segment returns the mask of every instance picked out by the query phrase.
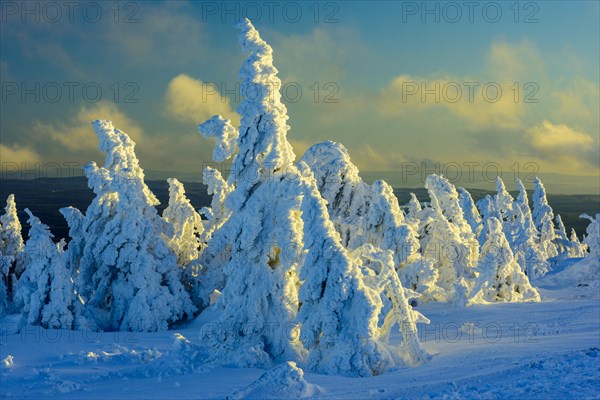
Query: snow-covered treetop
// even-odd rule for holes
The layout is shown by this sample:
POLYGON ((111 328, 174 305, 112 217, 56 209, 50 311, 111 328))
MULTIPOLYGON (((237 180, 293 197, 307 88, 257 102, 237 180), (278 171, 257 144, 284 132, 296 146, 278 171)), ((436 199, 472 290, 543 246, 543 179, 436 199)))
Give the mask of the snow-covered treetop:
POLYGON ((28 238, 35 238, 46 237, 53 238, 54 236, 50 231, 49 227, 41 222, 41 220, 37 217, 27 208, 23 211, 25 211, 29 217, 27 222, 31 227, 28 233, 28 238))
POLYGON ((313 172, 321 195, 329 204, 329 212, 332 217, 362 216, 367 212, 364 208, 369 189, 359 176, 359 170, 351 161, 347 150, 342 144, 331 141, 326 141, 311 146, 304 154, 301 161, 305 162, 313 172))
POLYGON ((549 219, 553 221, 554 217, 553 211, 548 202, 545 188, 542 182, 536 177, 534 179, 534 186, 533 201, 534 207, 532 215, 534 219, 537 228, 540 229, 544 215, 547 214, 549 219))
POLYGON ((213 151, 213 160, 217 162, 222 162, 230 158, 234 154, 238 137, 238 132, 236 128, 232 126, 229 119, 225 119, 219 115, 217 115, 202 123, 198 128, 200 133, 207 138, 214 137, 218 140, 213 151))
POLYGON ((293 164, 295 156, 286 136, 289 129, 287 111, 286 107, 281 101, 281 96, 280 92, 281 82, 277 75, 278 71, 273 64, 272 48, 264 41, 248 19, 243 19, 235 25, 240 30, 239 41, 244 51, 250 53, 240 70, 241 92, 244 97, 237 110, 242 117, 239 129, 238 154, 234 162, 232 173, 233 182, 246 188, 253 186, 261 177, 268 178, 274 172, 293 164))
POLYGON ((93 122, 93 127, 99 139, 99 149, 106 153, 105 163, 103 167, 98 167, 94 161, 85 166, 84 170, 88 180, 88 186, 98 195, 107 192, 114 192, 122 194, 126 194, 135 192, 141 194, 142 198, 150 205, 156 205, 160 203, 144 182, 144 175, 134 151, 135 143, 126 133, 114 127, 111 121, 103 120, 97 120, 93 122), (137 190, 132 191, 134 186, 137 190))
POLYGON ((595 257, 600 257, 600 213, 596 213, 595 218, 585 214, 580 215, 580 218, 585 218, 591 221, 586 230, 587 234, 583 241, 589 248, 590 252, 590 256, 595 257))
POLYGON ((14 194, 10 194, 6 200, 5 214, 0 217, 0 252, 5 255, 15 255, 23 249, 23 240, 21 234, 22 227, 18 218, 16 204, 14 198, 14 194))
POLYGON ((498 175, 496 179, 496 184, 497 194, 495 197, 496 208, 503 216, 507 216, 511 213, 514 200, 507 190, 505 185, 501 178, 498 175))

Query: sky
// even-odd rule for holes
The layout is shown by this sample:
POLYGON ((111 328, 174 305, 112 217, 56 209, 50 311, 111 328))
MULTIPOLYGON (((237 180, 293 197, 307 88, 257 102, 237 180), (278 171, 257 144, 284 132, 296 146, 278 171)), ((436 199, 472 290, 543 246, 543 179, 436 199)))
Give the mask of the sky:
POLYGON ((241 98, 236 88, 239 69, 244 58, 233 23, 241 17, 249 17, 274 51, 274 59, 283 83, 283 99, 289 111, 289 138, 299 159, 308 146, 328 139, 343 143, 365 176, 376 176, 379 171, 395 186, 419 186, 429 172, 442 173, 459 186, 493 189, 493 177, 500 173, 511 190, 517 177, 530 184, 536 174, 546 179, 550 192, 600 193, 600 46, 599 1, 473 2, 350 1, 298 2, 193 2, 179 1, 71 2, 5 1, 1 3, 0 44, 1 104, 0 117, 0 157, 4 176, 68 176, 90 161, 102 162, 90 121, 109 118, 136 141, 138 156, 148 176, 201 180, 202 167, 210 164, 214 142, 197 134, 197 125, 217 113, 239 122, 235 109, 241 98))

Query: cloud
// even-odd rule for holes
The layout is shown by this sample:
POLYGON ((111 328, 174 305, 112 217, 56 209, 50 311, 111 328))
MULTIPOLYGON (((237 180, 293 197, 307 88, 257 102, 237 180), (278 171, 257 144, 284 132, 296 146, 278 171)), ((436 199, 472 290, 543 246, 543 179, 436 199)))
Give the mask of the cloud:
POLYGON ((81 107, 77 113, 63 122, 43 123, 39 121, 34 122, 33 129, 37 135, 44 136, 49 135, 51 139, 67 149, 77 151, 96 150, 97 144, 91 126, 91 122, 97 119, 107 119, 113 121, 114 125, 125 131, 136 142, 141 141, 143 136, 142 130, 139 125, 125 114, 113 103, 102 101, 90 106, 81 107))
POLYGON ((486 67, 486 72, 490 78, 498 81, 515 82, 525 83, 525 82, 538 80, 544 76, 546 66, 543 58, 540 54, 535 45, 529 40, 523 40, 516 43, 510 43, 502 41, 498 41, 492 44, 487 56, 486 67))
POLYGON ((581 121, 582 119, 589 120, 593 120, 597 118, 598 112, 600 105, 599 87, 597 83, 581 78, 577 78, 570 83, 566 89, 562 90, 557 90, 550 93, 553 100, 557 101, 556 114, 562 118, 571 120, 574 119, 581 121))
POLYGON ((554 124, 545 119, 544 121, 530 128, 526 132, 526 136, 533 153, 545 160, 568 162, 584 166, 597 168, 599 162, 598 157, 599 153, 597 140, 585 132, 576 129, 564 124, 554 124))
POLYGON ((16 163, 20 165, 24 163, 25 165, 29 166, 40 161, 40 157, 38 153, 34 150, 29 148, 16 145, 11 146, 0 144, 0 158, 3 164, 6 163, 16 163))
POLYGON ((180 74, 170 81, 165 96, 165 110, 167 114, 175 119, 183 122, 200 123, 213 116, 219 114, 226 118, 231 119, 235 127, 239 122, 239 115, 234 112, 227 97, 221 95, 217 86, 209 82, 208 84, 184 74, 180 74))
POLYGON ((472 128, 479 129, 489 127, 499 127, 509 129, 514 129, 521 126, 523 113, 523 102, 514 100, 514 95, 508 90, 512 83, 500 83, 465 77, 448 76, 432 77, 422 77, 403 74, 394 79, 387 87, 382 90, 376 101, 378 111, 384 116, 407 115, 426 111, 430 113, 432 109, 443 109, 466 123, 472 128))
MULTIPOLYGON (((318 82, 322 85, 327 82, 338 82, 344 77, 350 56, 356 56, 360 53, 362 44, 357 34, 350 30, 346 29, 327 30, 322 28, 316 28, 305 34, 297 34, 287 35, 274 31, 268 31, 264 34, 265 38, 272 46, 274 50, 274 60, 275 64, 281 72, 282 79, 286 82, 318 82)), ((302 89, 308 91, 308 87, 302 89)))
POLYGON ((193 9, 190 3, 184 2, 164 2, 157 5, 150 2, 135 2, 136 9, 129 9, 128 13, 138 22, 131 23, 113 23, 105 32, 105 36, 111 47, 117 49, 118 53, 127 64, 139 67, 149 63, 153 66, 161 65, 165 66, 184 65, 191 61, 200 61, 205 47, 202 25, 198 19, 193 17, 193 9))
POLYGON ((530 107, 530 100, 537 104, 541 82, 546 74, 546 66, 542 57, 533 43, 527 40, 514 43, 499 41, 492 43, 483 62, 484 68, 478 72, 467 75, 440 73, 430 76, 416 76, 408 74, 401 74, 391 81, 388 86, 381 90, 376 103, 381 114, 388 117, 396 115, 409 115, 426 112, 428 118, 433 110, 443 110, 473 130, 483 130, 489 128, 497 128, 515 130, 524 126, 524 122, 526 107, 530 107))

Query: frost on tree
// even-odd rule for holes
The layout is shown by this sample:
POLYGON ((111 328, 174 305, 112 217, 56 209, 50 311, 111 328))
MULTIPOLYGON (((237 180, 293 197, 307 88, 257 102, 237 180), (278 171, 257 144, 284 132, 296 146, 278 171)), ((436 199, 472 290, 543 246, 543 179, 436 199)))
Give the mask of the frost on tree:
POLYGON ((196 288, 197 266, 195 262, 199 257, 205 245, 202 240, 202 236, 204 229, 201 216, 190 203, 185 194, 185 190, 183 184, 174 178, 168 179, 169 187, 169 201, 168 206, 163 212, 163 217, 167 223, 171 226, 172 230, 167 237, 168 245, 175 254, 177 258, 177 263, 182 270, 182 280, 189 293, 194 293, 196 288))
POLYGON ((365 286, 359 264, 351 261, 331 221, 313 174, 305 163, 293 164, 294 155, 286 138, 287 118, 285 106, 280 102, 279 88, 281 84, 272 65, 272 51, 246 19, 239 24, 242 48, 250 53, 240 73, 243 93, 250 87, 258 97, 244 98, 238 109, 242 119, 233 170, 227 182, 232 191, 225 198, 224 206, 229 215, 220 227, 215 230, 201 258, 207 271, 222 267, 224 287, 214 287, 222 293, 211 307, 219 311, 217 325, 223 328, 206 336, 215 359, 242 365, 267 366, 274 362, 289 360, 298 361, 315 371, 351 375, 372 375, 393 362, 388 354, 380 351, 378 319, 382 295, 375 289, 365 286), (213 257, 206 263, 207 255, 213 257))
POLYGON ((504 233, 510 245, 513 246, 517 229, 515 211, 513 206, 514 204, 514 200, 507 190, 504 183, 498 175, 496 178, 496 184, 497 192, 494 198, 494 207, 497 215, 502 224, 504 233))
POLYGON ((220 116, 219 114, 202 123, 198 128, 200 133, 206 138, 213 137, 217 140, 216 145, 213 151, 213 160, 220 163, 228 159, 234 154, 238 137, 238 130, 231 125, 231 121, 220 116))
POLYGON ((24 248, 24 258, 25 268, 16 285, 15 301, 23 313, 22 324, 40 325, 46 328, 54 328, 71 329, 73 322, 72 305, 75 297, 73 290, 70 271, 66 267, 64 261, 63 242, 57 246, 52 240, 53 236, 48 227, 44 224, 27 209, 24 209, 29 216, 28 222, 31 226, 28 239, 24 248))
POLYGON ((310 168, 314 175, 321 195, 327 202, 328 213, 342 239, 342 243, 348 250, 353 250, 367 243, 393 252, 397 269, 418 259, 419 244, 416 233, 411 226, 405 223, 404 217, 392 188, 384 181, 377 181, 370 185, 366 184, 358 175, 358 169, 351 161, 348 153, 344 146, 338 143, 328 141, 311 146, 301 158, 310 168))
POLYGON ((214 231, 220 228, 223 223, 229 218, 230 213, 225 204, 225 200, 229 194, 233 191, 233 186, 223 179, 220 171, 209 166, 206 166, 203 172, 203 182, 207 187, 207 193, 212 196, 210 207, 203 207, 200 213, 207 218, 203 221, 204 229, 204 236, 206 242, 211 238, 214 231))
POLYGON ((421 214, 422 208, 421 204, 414 193, 410 192, 411 199, 406 207, 406 211, 405 222, 411 226, 415 232, 419 233, 420 231, 421 214))
POLYGON ((468 260, 471 262, 465 267, 469 268, 477 262, 479 246, 471 227, 467 222, 463 216, 463 212, 459 202, 459 197, 455 187, 446 179, 441 176, 433 174, 426 178, 425 186, 431 196, 436 198, 437 206, 437 210, 441 212, 447 221, 457 228, 457 231, 462 241, 469 249, 469 253, 468 260))
POLYGON ((5 213, 0 218, 0 316, 11 311, 11 305, 13 298, 14 287, 23 270, 22 253, 24 245, 21 233, 21 225, 17 215, 17 209, 13 194, 10 194, 6 200, 5 213))
POLYGON ((467 282, 471 282, 474 276, 474 269, 476 261, 473 257, 472 243, 465 241, 461 235, 461 229, 446 218, 433 190, 430 194, 431 200, 431 215, 426 230, 427 240, 422 249, 423 258, 432 262, 439 275, 437 285, 440 289, 436 301, 453 302, 459 304, 465 299, 456 298, 462 290, 456 291, 460 278, 464 278, 467 282))
POLYGON ((547 259, 558 255, 558 251, 554 242, 556 238, 554 223, 553 224, 554 214, 552 209, 548 203, 545 188, 541 181, 536 177, 534 180, 533 207, 532 216, 535 223, 535 226, 540 235, 539 240, 540 249, 545 255, 547 259))
POLYGON ((231 215, 214 233, 202 258, 202 264, 214 283, 223 283, 223 287, 206 288, 206 296, 215 289, 223 292, 213 306, 220 309, 219 325, 225 327, 221 335, 209 337, 215 358, 242 365, 268 366, 274 360, 297 360, 301 358, 302 346, 295 338, 298 327, 294 321, 298 310, 298 266, 302 244, 302 223, 299 210, 301 195, 295 187, 298 179, 293 162, 295 157, 286 138, 288 128, 286 110, 280 99, 279 89, 281 84, 274 66, 271 47, 259 37, 258 33, 247 19, 237 24, 241 32, 239 37, 242 47, 249 55, 240 72, 242 95, 253 93, 253 97, 244 97, 238 108, 241 119, 238 141, 238 150, 228 182, 234 189, 226 196, 224 205, 231 215), (219 282, 219 270, 223 276, 219 282))
POLYGON ((314 174, 320 194, 327 202, 328 213, 340 235, 344 246, 350 248, 356 248, 362 244, 362 239, 367 233, 363 231, 365 224, 358 221, 365 218, 369 204, 370 187, 359 176, 358 168, 351 162, 349 154, 344 146, 336 142, 328 141, 313 145, 307 149, 301 160, 306 163, 314 174), (356 243, 357 238, 361 242, 356 243))
POLYGON ((76 288, 84 303, 84 316, 91 325, 103 330, 155 331, 167 329, 169 325, 193 314, 194 307, 181 282, 181 271, 176 262, 176 256, 167 245, 164 234, 168 231, 167 223, 158 215, 155 206, 159 202, 144 183, 144 175, 134 151, 135 143, 122 131, 113 127, 112 122, 99 120, 92 123, 100 142, 99 148, 107 154, 104 167, 99 167, 93 162, 84 167, 89 186, 96 195, 84 216, 71 210, 63 212, 74 235, 71 241, 76 243, 71 261, 76 263, 77 277, 76 288))
POLYGON ((583 241, 583 244, 588 246, 589 250, 589 257, 600 257, 600 213, 596 213, 595 218, 585 214, 580 215, 580 218, 585 218, 591 221, 586 230, 586 235, 583 241))
POLYGON ((517 259, 520 266, 529 279, 533 279, 545 275, 549 268, 546 255, 540 248, 539 241, 539 234, 534 223, 529 205, 527 192, 525 186, 518 178, 516 182, 520 193, 514 203, 515 227, 512 248, 514 254, 517 259))
POLYGON ((476 237, 479 237, 482 227, 482 223, 481 216, 476 206, 470 193, 465 189, 460 187, 458 188, 459 198, 459 203, 462 210, 464 218, 470 226, 472 231, 476 237))
POLYGON ((587 250, 588 246, 584 244, 580 241, 576 232, 572 227, 571 232, 570 238, 571 246, 571 257, 578 258, 585 257, 587 254, 587 250))
POLYGON ((487 239, 483 246, 479 261, 479 274, 475 286, 472 290, 469 303, 473 304, 493 302, 535 302, 540 301, 540 297, 536 289, 532 287, 527 277, 523 272, 514 257, 509 244, 503 232, 501 222, 492 216, 487 222, 487 239))

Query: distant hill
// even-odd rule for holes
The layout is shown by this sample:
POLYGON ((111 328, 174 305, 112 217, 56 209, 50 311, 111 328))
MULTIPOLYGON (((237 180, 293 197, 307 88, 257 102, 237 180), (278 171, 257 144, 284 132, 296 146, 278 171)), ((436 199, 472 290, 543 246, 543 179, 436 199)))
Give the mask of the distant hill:
MULTIPOLYGON (((44 178, 28 180, 15 180, 7 179, 1 180, 0 191, 0 203, 4 208, 4 202, 9 193, 14 193, 25 238, 29 228, 26 223, 27 217, 23 209, 28 208, 46 224, 49 225, 56 239, 68 238, 68 228, 64 219, 58 210, 63 207, 72 206, 85 211, 95 195, 87 186, 87 181, 85 177, 75 177, 73 178, 44 178)), ((571 227, 575 228, 580 237, 584 232, 589 221, 580 219, 579 215, 584 212, 591 214, 600 211, 600 195, 553 195, 549 194, 548 199, 555 212, 560 214, 569 232, 571 227)), ((206 186, 198 182, 184 182, 187 195, 193 206, 199 209, 210 204, 211 197, 206 193, 206 186)), ((168 185, 166 180, 148 180, 147 184, 157 197, 161 203, 157 208, 162 213, 168 202, 168 185)), ((429 202, 429 197, 425 188, 396 188, 394 191, 401 205, 408 203, 411 191, 415 193, 420 201, 429 202)), ((477 189, 468 189, 475 201, 494 192, 477 189)), ((518 193, 510 192, 514 197, 518 193)))

